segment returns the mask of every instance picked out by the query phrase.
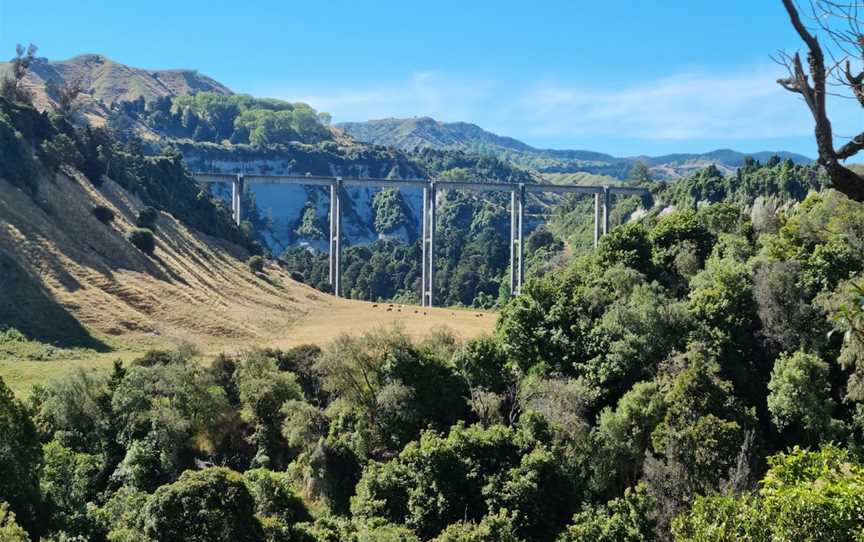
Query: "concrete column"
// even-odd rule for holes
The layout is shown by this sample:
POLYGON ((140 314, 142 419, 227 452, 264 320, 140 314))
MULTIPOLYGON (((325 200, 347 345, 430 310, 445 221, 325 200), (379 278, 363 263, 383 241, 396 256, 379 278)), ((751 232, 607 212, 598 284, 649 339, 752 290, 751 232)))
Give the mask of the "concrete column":
POLYGON ((524 282, 524 220, 525 198, 525 184, 519 184, 518 211, 518 222, 517 226, 518 230, 518 270, 516 294, 520 293, 524 282))
POLYGON ((331 291, 335 292, 335 285, 337 272, 336 269, 336 257, 337 249, 335 241, 336 239, 336 224, 337 208, 336 204, 337 196, 337 192, 336 183, 330 183, 330 201, 329 224, 329 278, 328 282, 331 287, 331 291))
POLYGON ((428 224, 427 228, 428 236, 428 267, 427 271, 428 289, 428 306, 433 308, 435 301, 435 234, 436 212, 436 192, 435 181, 429 183, 428 206, 428 224))
POLYGON ((521 291, 524 280, 524 221, 525 199, 525 188, 524 184, 520 184, 516 190, 511 191, 511 221, 510 244, 510 289, 511 295, 518 295, 521 291))
POLYGON ((429 264, 428 260, 427 239, 428 235, 427 226, 429 191, 428 187, 424 186, 422 190, 422 199, 421 222, 422 235, 421 240, 421 269, 421 289, 420 294, 422 306, 427 306, 427 289, 428 280, 427 273, 429 264))
POLYGON ((599 240, 601 233, 601 195, 599 192, 594 194, 595 219, 594 222, 594 237, 593 235, 594 248, 597 248, 599 240))
POLYGON ((510 240, 510 291, 511 295, 515 295, 517 291, 517 275, 518 271, 517 256, 518 220, 518 195, 516 189, 511 192, 511 217, 510 240))
POLYGON ((334 295, 340 298, 343 294, 341 284, 341 264, 342 216, 341 214, 343 190, 341 177, 337 177, 335 183, 335 209, 334 254, 333 253, 334 263, 334 295))
POLYGON ((242 217, 241 214, 241 196, 244 183, 242 174, 238 174, 232 184, 232 217, 236 225, 240 225, 242 217))
POLYGON ((608 186, 604 186, 603 189, 603 235, 605 235, 609 232, 610 214, 611 209, 610 206, 610 192, 608 186))

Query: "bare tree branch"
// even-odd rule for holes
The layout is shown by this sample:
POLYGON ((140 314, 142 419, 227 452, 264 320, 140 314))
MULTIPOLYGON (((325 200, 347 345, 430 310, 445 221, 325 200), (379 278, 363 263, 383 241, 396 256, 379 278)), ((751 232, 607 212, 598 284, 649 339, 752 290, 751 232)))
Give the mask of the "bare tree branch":
MULTIPOLYGON (((858 136, 846 144, 837 152, 834 147, 832 126, 827 114, 826 103, 826 81, 836 65, 832 66, 832 70, 826 70, 824 52, 817 38, 803 23, 793 0, 782 0, 793 27, 807 47, 807 69, 806 72, 799 53, 795 53, 792 57, 784 53, 782 57, 791 76, 777 81, 785 89, 802 95, 810 110, 815 122, 815 135, 819 157, 819 162, 825 169, 834 187, 856 201, 864 201, 864 180, 852 171, 842 165, 840 161, 855 154, 864 148, 864 138, 858 136)), ((829 33, 833 40, 843 39, 844 35, 838 32, 829 33)), ((837 9, 837 5, 828 1, 826 5, 837 9)), ((819 20, 815 7, 813 7, 814 16, 819 20)), ((851 68, 847 67, 847 71, 851 76, 851 68)))

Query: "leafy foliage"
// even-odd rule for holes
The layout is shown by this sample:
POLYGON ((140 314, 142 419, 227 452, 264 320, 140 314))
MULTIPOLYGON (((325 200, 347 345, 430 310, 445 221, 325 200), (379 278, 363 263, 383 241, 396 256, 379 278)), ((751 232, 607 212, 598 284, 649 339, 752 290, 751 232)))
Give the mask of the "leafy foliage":
POLYGON ((129 242, 145 254, 152 255, 155 249, 155 238, 153 233, 150 229, 144 228, 136 228, 131 230, 127 235, 129 242))

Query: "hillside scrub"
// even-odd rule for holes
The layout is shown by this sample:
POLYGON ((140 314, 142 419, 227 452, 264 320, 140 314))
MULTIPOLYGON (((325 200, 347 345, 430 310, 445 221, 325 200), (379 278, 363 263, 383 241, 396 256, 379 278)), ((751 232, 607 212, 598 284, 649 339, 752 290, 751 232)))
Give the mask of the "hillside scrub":
POLYGON ((97 205, 92 209, 92 213, 96 219, 104 224, 108 224, 112 222, 115 217, 114 212, 109 208, 101 205, 97 205))
POLYGON ((247 265, 249 269, 252 273, 260 273, 264 271, 265 264, 265 260, 259 255, 252 255, 247 261, 247 265))
POLYGON ((507 301, 494 335, 461 343, 445 332, 414 342, 397 329, 343 337, 320 347, 221 354, 211 363, 192 362, 193 349, 148 354, 105 375, 78 372, 34 389, 26 407, 11 398, 0 404, 0 418, 20 442, 4 449, 30 450, 5 459, 22 475, 0 487, 0 501, 9 502, 18 522, 33 536, 166 541, 181 536, 211 540, 371 540, 654 541, 727 540, 854 540, 860 533, 860 473, 862 469, 860 360, 864 338, 860 302, 864 207, 833 191, 821 191, 777 214, 779 229, 754 231, 748 212, 726 202, 680 210, 615 228, 596 251, 573 261, 564 271, 528 281, 521 296, 507 301), (34 523, 38 509, 49 516, 34 523))
POLYGON ((231 220, 230 210, 197 185, 184 169, 180 155, 170 150, 157 156, 145 156, 140 146, 134 142, 122 145, 104 130, 88 127, 74 127, 61 117, 38 112, 30 106, 12 102, 0 97, 0 170, 0 176, 35 196, 38 176, 55 173, 65 167, 74 176, 78 171, 95 186, 99 187, 107 175, 121 186, 137 195, 146 206, 167 212, 204 233, 225 239, 246 247, 250 252, 261 252, 261 246, 231 220))
POLYGON ((152 255, 155 249, 155 238, 152 231, 146 228, 134 228, 126 235, 129 242, 145 254, 152 255))
POLYGON ((167 96, 146 103, 143 99, 117 104, 114 115, 139 119, 158 132, 177 138, 188 138, 198 142, 220 142, 227 141, 233 144, 251 144, 255 147, 296 142, 313 144, 334 139, 328 127, 330 116, 326 113, 320 113, 305 103, 291 103, 275 99, 261 99, 246 95, 204 91, 191 94, 178 95, 172 98, 167 96))

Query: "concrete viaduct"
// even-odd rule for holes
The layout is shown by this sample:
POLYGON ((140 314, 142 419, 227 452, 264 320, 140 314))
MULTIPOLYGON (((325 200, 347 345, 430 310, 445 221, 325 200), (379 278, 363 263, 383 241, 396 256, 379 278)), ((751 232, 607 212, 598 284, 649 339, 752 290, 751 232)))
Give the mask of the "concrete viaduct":
POLYGON ((198 183, 230 183, 232 187, 232 211, 235 222, 239 225, 241 221, 241 195, 248 184, 280 184, 309 185, 330 187, 330 222, 329 281, 336 296, 342 296, 341 278, 342 202, 344 186, 355 186, 381 188, 413 188, 422 190, 422 305, 434 307, 435 297, 434 285, 435 269, 434 260, 435 242, 436 191, 441 190, 466 190, 480 192, 511 192, 510 269, 510 292, 515 295, 521 290, 524 279, 524 215, 526 192, 594 194, 595 208, 594 241, 596 247, 601 235, 605 235, 609 230, 610 194, 639 195, 649 194, 646 189, 629 187, 560 185, 533 183, 519 183, 423 180, 419 179, 383 179, 316 176, 212 173, 192 173, 198 183))

